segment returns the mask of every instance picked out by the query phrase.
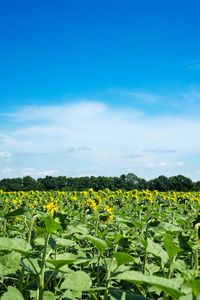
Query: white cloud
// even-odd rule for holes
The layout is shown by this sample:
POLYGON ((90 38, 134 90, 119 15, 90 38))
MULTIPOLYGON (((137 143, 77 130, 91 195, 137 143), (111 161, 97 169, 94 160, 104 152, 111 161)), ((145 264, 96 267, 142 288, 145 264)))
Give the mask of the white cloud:
POLYGON ((88 174, 91 167, 100 168, 93 171, 98 175, 103 169, 106 176, 120 175, 130 169, 141 177, 156 177, 160 166, 163 172, 178 172, 178 167, 194 168, 186 171, 192 174, 196 168, 200 168, 199 164, 183 164, 186 158, 195 156, 200 146, 200 141, 197 137, 200 130, 200 119, 193 119, 190 115, 182 117, 161 115, 147 116, 133 109, 125 108, 114 108, 99 102, 82 101, 73 103, 54 106, 38 107, 24 107, 6 116, 10 119, 9 129, 13 123, 13 129, 9 131, 0 133, 0 157, 9 157, 13 155, 11 164, 14 174, 34 174, 34 176, 59 175, 66 175, 64 170, 68 170, 68 175, 75 174, 88 174), (153 169, 150 174, 149 168, 153 169), (166 170, 162 167, 166 166, 166 170))
POLYGON ((0 152, 0 157, 11 157, 13 155, 11 153, 7 152, 0 152))
POLYGON ((144 156, 140 154, 134 154, 132 155, 121 155, 122 158, 130 159, 135 158, 140 158, 144 156))
POLYGON ((5 169, 0 172, 4 174, 12 173, 14 171, 11 169, 5 169))
POLYGON ((154 168, 156 165, 152 163, 150 163, 145 166, 148 168, 154 168))
POLYGON ((159 99, 161 98, 157 95, 148 93, 134 92, 127 92, 127 94, 132 96, 138 99, 139 100, 146 101, 144 102, 154 103, 159 99))
POLYGON ((76 150, 81 151, 88 151, 93 150, 91 148, 87 147, 83 146, 85 147, 80 147, 76 150))
POLYGON ((56 176, 57 172, 58 173, 60 172, 57 170, 47 170, 49 171, 46 170, 44 171, 39 171, 35 173, 36 175, 41 176, 48 176, 46 175, 50 176, 54 176, 52 175, 56 176))

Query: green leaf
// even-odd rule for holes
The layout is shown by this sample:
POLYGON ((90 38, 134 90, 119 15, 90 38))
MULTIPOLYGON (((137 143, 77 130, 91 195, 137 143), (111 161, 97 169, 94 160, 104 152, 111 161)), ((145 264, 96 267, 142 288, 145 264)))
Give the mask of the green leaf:
POLYGON ((106 242, 99 238, 98 238, 91 236, 86 236, 87 239, 97 248, 100 253, 101 253, 108 248, 108 246, 106 242))
POLYGON ((45 225, 46 231, 48 234, 52 233, 57 230, 62 229, 61 225, 54 220, 52 216, 48 216, 44 218, 43 218, 45 225))
POLYGON ((52 264, 55 268, 57 270, 63 267, 63 266, 71 264, 77 260, 75 259, 70 259, 72 260, 68 259, 70 260, 45 260, 46 262, 52 264))
POLYGON ((200 279, 196 279, 192 280, 189 280, 188 283, 192 289, 193 292, 196 296, 200 294, 200 279))
POLYGON ((40 270, 40 267, 39 267, 37 259, 30 258, 28 259, 24 259, 23 258, 22 263, 26 270, 27 271, 30 273, 36 274, 36 270, 39 274, 40 270))
POLYGON ((147 249, 146 247, 147 252, 151 253, 151 254, 157 258, 159 258, 163 265, 164 264, 168 261, 168 256, 165 250, 158 244, 154 242, 151 239, 147 239, 147 249))
POLYGON ((21 261, 21 255, 18 253, 13 252, 11 253, 10 253, 0 257, 0 275, 6 275, 11 274, 16 272, 20 265, 21 261))
POLYGON ((142 300, 149 299, 151 298, 147 298, 141 295, 138 295, 130 291, 118 290, 119 289, 110 288, 109 290, 110 298, 108 299, 113 300, 142 300))
POLYGON ((116 276, 115 279, 119 279, 123 280, 140 285, 141 286, 148 284, 149 285, 155 286, 157 287, 170 296, 175 299, 177 299, 181 296, 184 295, 180 290, 180 286, 173 281, 173 280, 155 276, 152 275, 148 276, 136 271, 127 271, 116 276))
POLYGON ((32 249, 29 243, 28 244, 25 240, 17 238, 11 239, 4 237, 0 237, 0 250, 13 251, 17 252, 21 254, 26 257, 30 256, 32 253, 32 249))
POLYGON ((184 272, 187 268, 186 264, 183 260, 177 259, 173 264, 173 268, 181 272, 184 272))
POLYGON ((179 300, 193 300, 193 295, 192 294, 188 294, 188 295, 180 297, 179 300))
POLYGON ((183 232, 179 232, 178 237, 179 244, 180 248, 186 251, 192 251, 192 247, 190 246, 189 241, 191 236, 190 234, 186 234, 183 232))
POLYGON ((62 283, 60 288, 63 289, 67 289, 81 291, 86 291, 91 290, 92 282, 92 281, 89 275, 86 273, 82 271, 76 271, 76 272, 69 274, 65 279, 63 283, 62 283))
POLYGON ((74 234, 75 233, 79 233, 83 236, 86 236, 88 233, 88 229, 85 227, 79 224, 80 225, 74 226, 68 226, 67 234, 70 235, 74 234))
POLYGON ((165 235, 163 240, 166 251, 169 257, 169 259, 173 258, 177 253, 181 252, 181 250, 178 246, 173 243, 173 237, 167 234, 165 235))
POLYGON ((132 256, 127 253, 117 252, 113 252, 113 255, 116 260, 117 266, 118 267, 122 265, 127 264, 131 262, 134 262, 135 260, 132 256))
POLYGON ((8 286, 7 289, 8 291, 3 294, 1 298, 3 300, 14 300, 12 299, 19 300, 24 300, 24 298, 21 293, 22 292, 20 292, 15 288, 11 286, 8 286))
POLYGON ((64 300, 76 300, 78 297, 78 299, 80 298, 81 300, 81 295, 82 295, 81 291, 72 291, 69 290, 65 291, 65 292, 62 297, 61 300, 63 299, 64 300))
POLYGON ((144 226, 144 224, 140 222, 134 221, 133 223, 140 231, 144 226))
POLYGON ((68 239, 60 238, 55 238, 56 245, 55 248, 60 247, 70 247, 74 245, 75 245, 77 244, 73 241, 68 239))
POLYGON ((77 255, 70 253, 62 253, 64 254, 59 254, 56 256, 56 260, 44 260, 48 263, 49 263, 54 266, 57 271, 59 269, 66 265, 72 264, 72 263, 76 264, 83 263, 87 263, 91 261, 91 259, 89 258, 84 257, 80 257, 77 255))
POLYGON ((122 237, 120 233, 116 232, 115 231, 114 238, 115 244, 117 244, 122 237))
POLYGON ((33 212, 32 209, 24 207, 21 207, 5 215, 6 220, 7 219, 12 218, 25 216, 27 217, 31 216, 33 212))
POLYGON ((53 293, 49 291, 45 291, 43 294, 43 298, 41 299, 46 300, 55 300, 56 298, 53 293))
POLYGON ((153 231, 156 233, 162 234, 161 235, 166 233, 174 235, 178 234, 181 230, 182 229, 172 224, 167 223, 163 222, 158 225, 158 226, 153 228, 153 231))
MULTIPOLYGON (((192 294, 188 294, 185 296, 180 297, 179 300, 193 300, 194 298, 193 299, 193 294, 191 293, 192 294)), ((200 300, 200 296, 198 296, 197 295, 196 300, 200 300)))
POLYGON ((146 268, 150 274, 152 274, 158 272, 160 269, 160 267, 155 264, 148 264, 147 262, 146 267, 146 268))

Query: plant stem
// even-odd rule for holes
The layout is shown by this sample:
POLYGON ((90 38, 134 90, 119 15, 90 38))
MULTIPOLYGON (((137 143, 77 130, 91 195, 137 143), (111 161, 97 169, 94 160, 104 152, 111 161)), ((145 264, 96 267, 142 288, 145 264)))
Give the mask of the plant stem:
POLYGON ((171 277, 173 267, 174 257, 174 256, 169 260, 170 266, 169 264, 169 269, 167 278, 170 279, 171 277))
MULTIPOLYGON (((106 284, 106 288, 104 296, 104 300, 107 300, 109 287, 110 285, 110 278, 112 265, 114 260, 114 256, 113 256, 110 263, 109 268, 107 269, 106 284)), ((118 247, 117 243, 114 250, 114 252, 117 252, 118 247)))
MULTIPOLYGON (((145 247, 144 259, 143 270, 143 274, 147 273, 146 272, 146 268, 147 258, 147 247, 145 247)), ((145 237, 145 241, 147 241, 148 233, 149 224, 148 222, 146 226, 145 237)))
MULTIPOLYGON (((28 229, 28 236, 27 241, 30 245, 31 241, 31 235, 33 227, 34 222, 37 217, 37 215, 36 215, 34 216, 33 217, 31 221, 30 226, 29 228, 27 224, 27 223, 24 219, 25 224, 28 229)), ((20 278, 19 287, 19 291, 22 291, 23 287, 24 273, 25 269, 23 265, 22 268, 20 278)), ((26 284, 30 283, 29 282, 29 280, 30 274, 27 275, 26 284)))
MULTIPOLYGON (((30 245, 31 243, 31 238, 33 227, 33 225, 35 221, 38 216, 37 215, 33 216, 33 217, 30 224, 28 235, 27 241, 30 245)), ((28 274, 27 277, 26 284, 30 283, 29 282, 30 274, 28 274)))
POLYGON ((37 215, 33 216, 33 217, 31 221, 31 223, 29 229, 28 237, 27 241, 30 245, 31 241, 31 236, 33 228, 34 221, 35 221, 38 216, 37 215))
POLYGON ((198 233, 200 225, 200 223, 197 223, 195 226, 195 233, 196 241, 197 245, 195 251, 194 266, 195 270, 198 271, 199 269, 198 258, 198 254, 199 242, 198 233))
POLYGON ((50 235, 50 233, 48 233, 46 237, 45 243, 43 251, 42 261, 41 266, 41 270, 39 276, 39 286, 37 300, 41 300, 43 299, 44 285, 44 277, 45 263, 47 248, 50 235))

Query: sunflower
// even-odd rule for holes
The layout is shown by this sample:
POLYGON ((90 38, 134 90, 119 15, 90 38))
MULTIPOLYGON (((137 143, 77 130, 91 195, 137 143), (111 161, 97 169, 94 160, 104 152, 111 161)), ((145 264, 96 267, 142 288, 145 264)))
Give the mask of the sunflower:
POLYGON ((97 207, 101 207, 100 206, 102 202, 101 197, 98 195, 96 195, 94 199, 93 197, 93 199, 97 207))
POLYGON ((96 214, 97 212, 97 207, 95 201, 90 198, 86 200, 85 200, 82 205, 83 208, 87 214, 96 214))
POLYGON ((108 206, 106 206, 99 211, 100 212, 99 217, 100 223, 108 223, 113 219, 113 215, 112 208, 107 205, 108 206))

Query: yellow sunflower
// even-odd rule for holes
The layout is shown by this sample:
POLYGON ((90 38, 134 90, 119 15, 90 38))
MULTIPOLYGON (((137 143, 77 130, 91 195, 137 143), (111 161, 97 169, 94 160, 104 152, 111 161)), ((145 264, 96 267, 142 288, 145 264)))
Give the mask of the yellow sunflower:
POLYGON ((112 208, 107 205, 108 206, 106 206, 99 211, 99 217, 100 223, 108 223, 112 220, 114 216, 113 215, 112 208))
POLYGON ((96 214, 97 212, 97 207, 95 201, 90 198, 86 200, 85 200, 82 205, 83 208, 87 214, 96 214))

